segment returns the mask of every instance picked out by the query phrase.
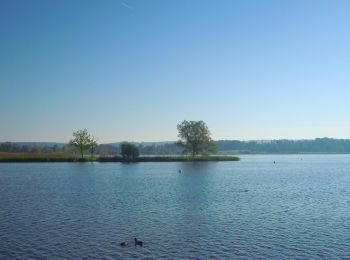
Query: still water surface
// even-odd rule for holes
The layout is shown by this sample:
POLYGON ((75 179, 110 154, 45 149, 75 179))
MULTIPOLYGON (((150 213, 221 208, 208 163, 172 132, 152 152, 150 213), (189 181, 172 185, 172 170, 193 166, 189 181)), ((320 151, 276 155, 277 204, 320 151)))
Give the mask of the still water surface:
POLYGON ((95 259, 148 258, 184 258, 271 259, 350 258, 350 155, 270 155, 266 156, 242 156, 240 162, 154 163, 121 164, 117 163, 56 163, 0 164, 0 259, 91 258, 95 259), (132 242, 134 236, 144 241, 144 247, 135 248, 132 242), (129 247, 121 248, 118 243, 129 239, 129 247), (182 168, 182 174, 177 173, 182 168))

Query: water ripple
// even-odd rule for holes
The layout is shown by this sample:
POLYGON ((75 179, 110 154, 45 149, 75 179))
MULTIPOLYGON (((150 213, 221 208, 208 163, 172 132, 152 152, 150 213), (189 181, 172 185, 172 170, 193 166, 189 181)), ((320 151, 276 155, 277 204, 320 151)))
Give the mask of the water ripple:
POLYGON ((243 157, 241 162, 203 163, 144 163, 124 165, 120 164, 0 164, 0 259, 91 259, 126 259, 130 258, 149 259, 207 259, 333 259, 350 258, 349 234, 350 224, 348 220, 350 209, 350 156, 304 156, 303 162, 297 156, 280 156, 276 165, 270 163, 277 159, 267 156, 243 157), (144 247, 134 247, 133 242, 134 236, 145 241, 144 247), (127 239, 130 245, 125 248, 120 247, 119 243, 127 239), (181 167, 183 174, 176 174, 181 167))

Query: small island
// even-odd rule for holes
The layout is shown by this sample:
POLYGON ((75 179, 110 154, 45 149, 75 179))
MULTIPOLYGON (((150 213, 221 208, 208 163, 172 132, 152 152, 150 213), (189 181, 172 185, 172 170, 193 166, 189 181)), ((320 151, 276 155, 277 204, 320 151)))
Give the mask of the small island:
POLYGON ((121 143, 118 154, 113 155, 109 154, 105 155, 101 153, 96 155, 96 151, 98 147, 97 138, 88 133, 87 129, 77 131, 73 133, 73 139, 69 141, 66 152, 0 152, 0 163, 3 162, 115 162, 126 163, 149 162, 207 162, 230 161, 239 161, 241 158, 234 156, 222 156, 214 155, 217 151, 217 146, 211 137, 210 132, 204 121, 184 121, 177 126, 179 140, 176 144, 182 149, 182 155, 156 155, 152 156, 146 155, 140 155, 139 149, 135 144, 128 142, 121 143))
POLYGON ((98 158, 99 163, 100 162, 126 162, 124 163, 133 162, 205 162, 226 161, 239 161, 240 159, 239 157, 233 156, 200 156, 196 157, 182 156, 142 156, 144 157, 139 157, 132 159, 125 159, 122 157, 102 157, 98 158))
POLYGON ((42 162, 102 162, 100 163, 109 162, 129 163, 146 162, 207 162, 230 161, 239 161, 241 158, 234 156, 199 156, 195 157, 183 156, 141 156, 134 158, 126 159, 120 156, 108 157, 94 157, 93 159, 89 158, 78 158, 73 155, 62 154, 58 153, 38 154, 18 154, 0 153, 0 163, 9 163, 42 162))

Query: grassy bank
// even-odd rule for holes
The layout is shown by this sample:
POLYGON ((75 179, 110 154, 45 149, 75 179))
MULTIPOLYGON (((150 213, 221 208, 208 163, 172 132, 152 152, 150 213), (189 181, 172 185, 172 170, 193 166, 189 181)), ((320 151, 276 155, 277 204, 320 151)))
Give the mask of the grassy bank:
POLYGON ((40 153, 36 154, 30 153, 6 153, 0 152, 0 163, 3 162, 87 162, 91 161, 106 162, 119 162, 123 163, 144 162, 175 162, 208 161, 239 161, 239 157, 231 156, 202 156, 198 157, 180 156, 168 156, 146 157, 140 157, 133 159, 125 159, 119 156, 113 157, 100 157, 92 159, 89 157, 82 159, 76 155, 68 153, 40 153))
MULTIPOLYGON (((74 162, 81 161, 76 155, 68 153, 8 153, 0 152, 0 162, 74 162)), ((84 158, 82 161, 84 161, 88 160, 84 158)))

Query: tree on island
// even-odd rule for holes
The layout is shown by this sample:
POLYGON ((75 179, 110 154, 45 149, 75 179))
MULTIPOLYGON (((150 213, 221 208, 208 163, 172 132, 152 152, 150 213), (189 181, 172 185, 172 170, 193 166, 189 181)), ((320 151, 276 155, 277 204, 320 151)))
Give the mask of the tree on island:
POLYGON ((128 160, 130 159, 134 159, 138 157, 139 155, 139 150, 136 145, 126 142, 125 142, 121 144, 121 154, 123 158, 128 160))
POLYGON ((203 155, 207 155, 212 153, 216 153, 217 149, 216 145, 209 135, 211 135, 209 130, 204 121, 188 121, 184 120, 183 122, 177 125, 178 132, 178 136, 180 139, 178 143, 183 149, 183 154, 191 154, 193 157, 200 154, 203 155))
POLYGON ((84 157, 84 151, 90 147, 91 141, 91 137, 86 128, 83 130, 79 130, 75 132, 73 132, 73 137, 74 137, 71 141, 70 139, 69 145, 74 147, 79 150, 82 160, 84 157))

